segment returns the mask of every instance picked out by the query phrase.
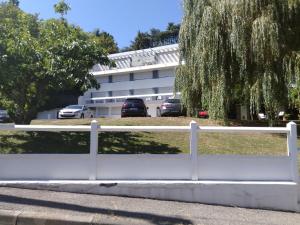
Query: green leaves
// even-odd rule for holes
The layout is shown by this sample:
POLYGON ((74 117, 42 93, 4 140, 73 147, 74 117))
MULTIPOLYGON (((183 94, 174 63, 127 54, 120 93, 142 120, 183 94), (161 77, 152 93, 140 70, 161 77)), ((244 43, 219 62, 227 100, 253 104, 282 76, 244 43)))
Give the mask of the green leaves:
POLYGON ((65 16, 69 10, 71 10, 70 6, 63 0, 61 0, 56 4, 55 3, 54 8, 55 12, 61 14, 61 18, 63 18, 64 14, 65 16))
POLYGON ((36 115, 38 111, 62 106, 60 99, 60 95, 70 94, 76 98, 89 88, 99 86, 90 71, 93 65, 97 63, 106 64, 110 63, 104 52, 103 46, 98 44, 90 38, 90 34, 83 32, 80 28, 69 24, 64 20, 52 20, 41 21, 35 16, 25 13, 18 8, 9 4, 0 4, 0 59, 0 105, 8 109, 11 117, 18 123, 29 123, 36 115))
POLYGON ((212 119, 227 119, 230 105, 238 103, 248 105, 253 115, 264 108, 270 119, 274 118, 280 107, 286 106, 290 80, 292 76, 300 77, 297 60, 294 53, 300 50, 300 0, 289 1, 273 0, 260 1, 254 0, 243 0, 239 1, 231 0, 184 0, 184 16, 180 31, 180 48, 181 56, 186 62, 177 70, 176 81, 177 90, 182 92, 183 101, 191 113, 196 106, 207 107, 212 119), (200 96, 196 98, 191 96, 200 96))

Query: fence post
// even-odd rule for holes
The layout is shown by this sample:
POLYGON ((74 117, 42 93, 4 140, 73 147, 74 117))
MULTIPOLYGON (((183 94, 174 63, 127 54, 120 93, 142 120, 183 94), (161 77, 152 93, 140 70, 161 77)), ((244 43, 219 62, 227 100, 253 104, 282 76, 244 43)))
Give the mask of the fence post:
POLYGON ((288 156, 290 157, 291 161, 291 170, 292 178, 294 182, 298 182, 299 177, 298 172, 298 161, 297 157, 298 157, 297 138, 297 127, 296 123, 292 122, 290 122, 287 124, 287 128, 289 131, 287 138, 288 156))
POLYGON ((191 165, 191 169, 192 177, 191 175, 192 180, 198 180, 198 133, 197 128, 198 130, 198 125, 195 121, 191 121, 190 124, 190 147, 191 165))
POLYGON ((98 145, 98 122, 95 120, 94 119, 91 123, 90 142, 90 155, 89 153, 90 159, 90 169, 89 180, 96 180, 97 174, 97 163, 98 145))

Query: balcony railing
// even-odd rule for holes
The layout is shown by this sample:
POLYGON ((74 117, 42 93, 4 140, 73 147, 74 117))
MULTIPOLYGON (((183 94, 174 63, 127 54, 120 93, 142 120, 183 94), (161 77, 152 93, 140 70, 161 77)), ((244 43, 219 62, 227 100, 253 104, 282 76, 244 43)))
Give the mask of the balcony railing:
MULTIPOLYGON (((160 100, 158 101, 169 99, 167 98, 174 97, 174 93, 170 92, 171 93, 148 94, 138 95, 116 96, 110 97, 96 97, 90 98, 85 100, 86 104, 92 104, 103 103, 101 104, 110 103, 114 103, 123 102, 128 98, 141 98, 145 100, 146 101, 155 101, 160 100)), ((181 94, 178 91, 175 95, 177 96, 181 94)))

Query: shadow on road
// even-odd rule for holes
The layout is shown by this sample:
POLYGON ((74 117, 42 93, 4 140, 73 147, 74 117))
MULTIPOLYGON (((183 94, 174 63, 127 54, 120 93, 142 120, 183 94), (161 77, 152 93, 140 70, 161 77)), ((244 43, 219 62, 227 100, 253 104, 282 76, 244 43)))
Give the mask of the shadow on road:
POLYGON ((154 224, 174 225, 179 224, 193 224, 193 222, 189 220, 181 218, 158 215, 150 213, 142 212, 133 212, 122 210, 111 209, 91 207, 68 203, 64 203, 52 201, 38 199, 34 199, 14 196, 0 194, 0 202, 4 202, 6 203, 26 205, 42 207, 49 208, 69 210, 74 211, 86 213, 94 213, 111 216, 112 215, 126 218, 139 219, 145 220, 154 224))

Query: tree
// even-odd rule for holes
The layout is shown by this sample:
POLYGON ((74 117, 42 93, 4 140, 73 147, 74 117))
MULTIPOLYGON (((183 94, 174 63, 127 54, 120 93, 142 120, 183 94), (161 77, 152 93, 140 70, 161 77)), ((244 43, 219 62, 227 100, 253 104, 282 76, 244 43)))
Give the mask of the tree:
POLYGON ((89 88, 93 87, 98 88, 97 81, 90 72, 90 68, 96 63, 109 64, 108 58, 104 55, 102 47, 90 39, 90 35, 84 32, 80 28, 69 24, 64 20, 52 20, 41 21, 35 16, 28 14, 13 6, 8 4, 1 4, 0 10, 0 104, 7 108, 11 117, 17 123, 28 123, 36 116, 37 112, 49 107, 53 104, 52 98, 63 92, 68 91, 72 92, 75 96, 79 96, 89 88))
POLYGON ((119 51, 117 44, 114 39, 114 37, 110 34, 104 31, 102 32, 98 29, 96 29, 91 35, 92 40, 96 42, 99 46, 103 47, 106 53, 110 54, 115 53, 119 51))
MULTIPOLYGON (((197 108, 208 108, 210 117, 214 119, 228 119, 229 107, 234 103, 244 104, 248 106, 252 114, 259 112, 263 106, 269 118, 273 120, 280 107, 286 105, 291 80, 294 75, 295 68, 299 68, 299 54, 300 47, 299 40, 300 8, 299 0, 282 1, 278 0, 266 0, 262 1, 250 0, 237 1, 233 0, 184 0, 184 16, 180 31, 180 48, 181 58, 186 63, 178 67, 176 77, 176 89, 182 93, 182 99, 188 110, 188 114, 195 114, 197 108)), ((296 77, 300 76, 299 72, 296 77)))
POLYGON ((138 31, 137 35, 134 40, 132 42, 130 47, 126 47, 120 51, 132 50, 136 50, 154 47, 164 45, 177 43, 180 28, 180 24, 169 23, 166 30, 164 31, 160 31, 159 29, 153 28, 148 32, 144 32, 138 31))
POLYGON ((150 48, 151 46, 151 37, 147 32, 145 33, 138 31, 137 35, 131 45, 132 50, 136 50, 150 48))
POLYGON ((19 7, 19 0, 9 0, 8 3, 17 7, 19 7))
POLYGON ((56 13, 60 14, 62 19, 65 17, 63 16, 67 14, 69 10, 71 10, 70 6, 63 0, 61 0, 56 4, 54 5, 54 9, 56 13))

